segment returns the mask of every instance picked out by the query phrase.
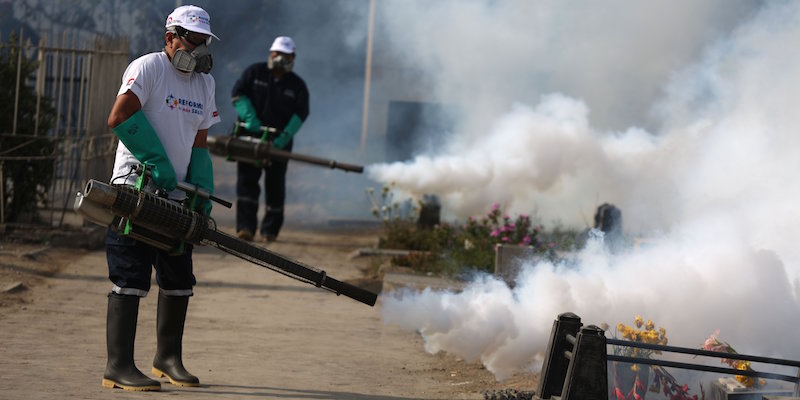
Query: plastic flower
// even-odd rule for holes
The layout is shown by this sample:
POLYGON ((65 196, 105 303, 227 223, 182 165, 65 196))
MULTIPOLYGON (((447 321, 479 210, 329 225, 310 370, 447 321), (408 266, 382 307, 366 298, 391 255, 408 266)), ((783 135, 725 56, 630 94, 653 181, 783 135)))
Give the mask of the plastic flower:
MULTIPOLYGON (((718 329, 704 341, 702 349, 706 350, 732 354, 738 354, 737 352, 729 343, 719 340, 718 337, 720 330, 718 329)), ((738 360, 723 358, 720 361, 729 365, 733 368, 739 370, 752 370, 750 362, 742 360, 738 360)), ((741 375, 737 375, 735 379, 747 387, 751 387, 757 384, 762 385, 766 383, 762 380, 756 381, 755 377, 750 377, 741 375)))
MULTIPOLYGON (((617 332, 623 338, 632 341, 653 344, 666 345, 668 341, 666 335, 666 330, 662 327, 656 330, 655 325, 651 320, 646 325, 643 318, 637 315, 634 319, 634 323, 632 327, 619 322, 617 326, 617 332), (642 327, 646 329, 637 329, 642 327)), ((615 354, 623 354, 629 356, 637 356, 649 358, 653 354, 660 354, 660 351, 651 350, 620 346, 615 348, 615 354)))

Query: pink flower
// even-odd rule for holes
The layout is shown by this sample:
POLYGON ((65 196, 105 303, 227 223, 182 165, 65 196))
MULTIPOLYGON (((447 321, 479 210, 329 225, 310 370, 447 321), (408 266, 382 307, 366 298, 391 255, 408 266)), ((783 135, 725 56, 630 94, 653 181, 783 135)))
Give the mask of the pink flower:
POLYGON ((508 242, 509 240, 510 239, 506 236, 504 236, 500 239, 504 242, 508 242))
POLYGON ((718 328, 714 333, 710 335, 710 337, 705 340, 703 347, 704 350, 711 350, 719 346, 719 342, 717 338, 720 331, 718 328))
POLYGON ((492 206, 492 211, 495 211, 499 209, 499 205, 498 203, 494 203, 492 206))
POLYGON ((491 237, 495 237, 499 236, 500 231, 496 229, 494 230, 492 230, 492 232, 490 234, 491 237))
POLYGON ((531 241, 530 237, 527 235, 523 237, 522 242, 526 244, 529 244, 531 241))

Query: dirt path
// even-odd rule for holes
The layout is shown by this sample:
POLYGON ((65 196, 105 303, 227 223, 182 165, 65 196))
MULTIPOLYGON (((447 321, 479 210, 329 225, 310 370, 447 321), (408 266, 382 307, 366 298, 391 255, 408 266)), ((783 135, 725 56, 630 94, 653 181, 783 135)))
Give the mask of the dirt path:
MULTIPOLYGON (((106 295, 111 286, 106 277, 105 252, 5 243, 0 248, 0 290, 20 281, 25 288, 0 295, 0 399, 70 398, 138 398, 245 399, 250 398, 388 400, 415 399, 481 399, 483 391, 512 387, 528 391, 534 386, 527 376, 500 383, 478 364, 464 362, 444 354, 425 354, 420 336, 382 323, 380 298, 374 308, 294 280, 213 249, 199 247, 195 256, 195 272, 198 283, 189 307, 184 344, 184 364, 201 379, 201 388, 182 388, 163 383, 161 393, 135 393, 101 388, 100 382, 105 365, 105 329, 106 295)), ((270 249, 321 269, 337 279, 359 281, 372 262, 367 258, 350 259, 348 255, 355 249, 375 245, 375 234, 289 230, 282 232, 281 240, 270 245, 270 249)), ((141 302, 135 359, 138 367, 148 375, 155 347, 155 290, 141 302)))

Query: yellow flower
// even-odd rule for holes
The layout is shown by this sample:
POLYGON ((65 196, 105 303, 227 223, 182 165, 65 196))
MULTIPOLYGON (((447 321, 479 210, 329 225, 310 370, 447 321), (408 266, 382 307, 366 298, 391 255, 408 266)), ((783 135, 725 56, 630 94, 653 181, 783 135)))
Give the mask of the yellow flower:
POLYGON ((631 366, 631 370, 636 372, 640 370, 640 368, 638 364, 634 364, 631 366))
POLYGON ((736 367, 736 369, 741 370, 749 370, 750 368, 750 362, 748 361, 738 361, 736 367))
POLYGON ((653 321, 652 320, 648 320, 645 326, 645 329, 648 331, 653 331, 655 327, 655 325, 653 321))
MULTIPOLYGON (((736 377, 737 381, 738 381, 747 387, 752 387, 755 383, 755 377, 742 376, 738 375, 736 377)), ((750 370, 750 362, 746 361, 737 361, 735 364, 735 368, 739 370, 750 370)))
POLYGON ((622 334, 623 338, 626 338, 630 340, 635 341, 636 339, 636 333, 631 327, 625 326, 624 326, 622 330, 622 334))
POLYGON ((742 376, 738 376, 737 374, 736 379, 736 380, 744 385, 744 386, 748 387, 752 387, 755 383, 755 379, 752 377, 742 376))
MULTIPOLYGON (((617 328, 618 335, 630 341, 643 343, 665 345, 667 342, 666 331, 663 327, 656 330, 655 323, 651 320, 647 320, 646 325, 641 315, 636 315, 632 326, 625 325, 624 323, 618 323, 617 328)), ((636 348, 627 348, 623 350, 615 349, 615 352, 619 351, 619 354, 635 357, 650 358, 654 354, 662 354, 657 350, 644 350, 636 348)))
POLYGON ((652 330, 649 330, 642 333, 644 343, 654 344, 657 343, 659 339, 658 335, 659 334, 652 330))

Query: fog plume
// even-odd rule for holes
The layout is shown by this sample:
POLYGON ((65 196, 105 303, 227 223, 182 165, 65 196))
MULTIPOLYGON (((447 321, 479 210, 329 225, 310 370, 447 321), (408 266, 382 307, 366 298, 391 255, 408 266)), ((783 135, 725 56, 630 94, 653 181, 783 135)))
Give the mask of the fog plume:
MULTIPOLYGON (((568 264, 529 261, 513 291, 491 278, 479 279, 461 293, 409 292, 384 298, 385 321, 420 331, 430 352, 441 350, 484 363, 499 378, 538 365, 554 318, 561 312, 573 311, 589 324, 630 322, 637 313, 665 328, 672 345, 697 347, 715 330, 741 352, 797 358, 800 353, 790 333, 800 325, 800 255, 794 242, 800 231, 796 200, 800 195, 796 173, 800 159, 800 115, 793 110, 800 101, 800 51, 795 49, 800 37, 800 5, 790 2, 748 3, 751 7, 728 8, 729 3, 707 1, 694 8, 686 4, 649 3, 593 14, 550 2, 531 3, 528 17, 536 20, 537 34, 530 40, 511 40, 512 30, 493 39, 499 46, 533 46, 528 60, 516 62, 494 78, 482 74, 481 85, 511 90, 475 91, 469 99, 486 111, 472 116, 453 133, 446 147, 422 153, 408 162, 370 166, 371 176, 412 194, 437 193, 455 218, 482 213, 494 202, 502 202, 512 213, 536 210, 543 220, 555 219, 583 228, 599 203, 610 202, 622 209, 625 233, 645 239, 644 244, 624 253, 609 254, 594 240, 568 264), (547 90, 533 87, 534 97, 523 94, 539 73, 547 90), (563 20, 581 20, 572 14, 599 16, 584 24, 564 25, 563 20), (567 39, 586 51, 547 47, 567 39)), ((496 14, 486 13, 483 25, 462 22, 480 32, 480 26, 492 27, 496 14)), ((441 84, 445 92, 456 85, 441 84)))

